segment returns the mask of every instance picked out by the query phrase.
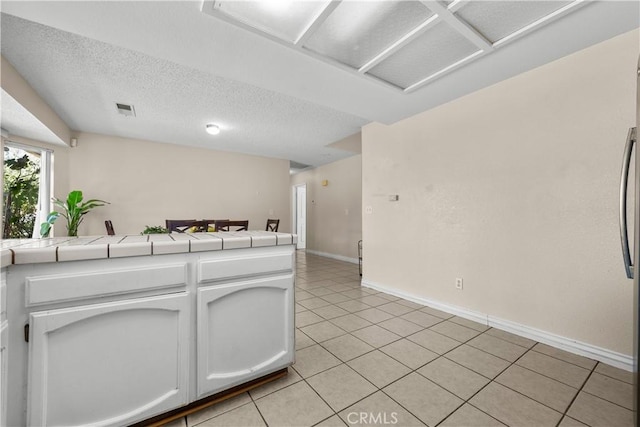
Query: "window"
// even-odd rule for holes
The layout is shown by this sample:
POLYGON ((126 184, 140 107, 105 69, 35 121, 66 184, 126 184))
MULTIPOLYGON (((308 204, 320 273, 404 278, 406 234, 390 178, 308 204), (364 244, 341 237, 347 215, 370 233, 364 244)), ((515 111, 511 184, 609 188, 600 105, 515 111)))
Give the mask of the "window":
POLYGON ((52 170, 53 154, 51 150, 17 143, 5 140, 3 170, 4 177, 3 196, 3 221, 2 238, 40 238, 40 224, 45 221, 51 207, 52 170))

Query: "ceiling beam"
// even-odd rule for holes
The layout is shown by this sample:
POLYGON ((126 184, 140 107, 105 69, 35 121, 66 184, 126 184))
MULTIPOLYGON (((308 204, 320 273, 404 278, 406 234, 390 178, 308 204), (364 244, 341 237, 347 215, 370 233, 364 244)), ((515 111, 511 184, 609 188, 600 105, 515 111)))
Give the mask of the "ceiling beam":
POLYGON ((546 24, 567 14, 577 8, 586 4, 585 0, 576 0, 561 8, 533 22, 509 35, 493 43, 494 48, 516 39, 524 35, 536 27, 546 24))
POLYGON ((337 7, 338 7, 342 0, 331 0, 325 7, 318 15, 309 25, 302 34, 295 42, 294 44, 299 47, 303 46, 306 42, 313 34, 326 20, 337 7))
MULTIPOLYGON (((52 140, 47 142, 61 143, 69 147, 71 142, 72 130, 60 117, 56 112, 35 90, 29 83, 4 56, 0 55, 1 64, 0 67, 0 73, 3 77, 0 81, 0 86, 3 94, 9 95, 13 100, 33 117, 35 122, 41 123, 43 128, 52 133, 59 141, 52 140)), ((9 129, 17 136, 19 135, 12 129, 9 129)))
POLYGON ((361 74, 366 72, 393 54, 425 32, 429 28, 433 26, 438 20, 438 15, 434 14, 417 27, 402 37, 390 46, 374 57, 357 70, 361 74))
POLYGON ((461 67, 468 62, 476 58, 486 55, 488 51, 478 50, 470 55, 448 66, 413 84, 409 86, 402 91, 405 93, 410 93, 416 90, 437 78, 441 77, 447 73, 461 67))
POLYGON ((433 0, 424 0, 420 2, 439 15, 441 19, 449 25, 453 29, 472 43, 482 50, 488 52, 494 50, 492 43, 476 30, 464 21, 460 19, 448 9, 437 1, 433 0))

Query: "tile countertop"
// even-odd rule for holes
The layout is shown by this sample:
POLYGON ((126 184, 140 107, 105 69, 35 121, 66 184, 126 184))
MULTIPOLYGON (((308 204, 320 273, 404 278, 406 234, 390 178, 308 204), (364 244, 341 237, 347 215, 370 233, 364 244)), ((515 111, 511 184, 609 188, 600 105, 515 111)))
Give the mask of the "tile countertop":
POLYGON ((0 258, 2 267, 13 264, 23 264, 70 261, 181 253, 209 251, 256 247, 297 244, 297 235, 288 233, 279 233, 263 231, 240 231, 236 232, 191 233, 109 236, 58 237, 41 239, 8 239, 0 241, 0 258))

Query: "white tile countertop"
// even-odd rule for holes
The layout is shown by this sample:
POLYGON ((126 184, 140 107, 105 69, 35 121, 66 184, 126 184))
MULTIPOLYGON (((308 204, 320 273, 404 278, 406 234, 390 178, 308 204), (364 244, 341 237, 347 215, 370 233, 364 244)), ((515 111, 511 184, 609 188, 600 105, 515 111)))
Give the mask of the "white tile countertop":
POLYGON ((21 264, 55 262, 156 255, 258 247, 297 244, 296 234, 261 231, 239 231, 237 232, 187 233, 109 236, 60 237, 39 239, 8 239, 0 241, 0 258, 2 267, 13 264, 21 264))

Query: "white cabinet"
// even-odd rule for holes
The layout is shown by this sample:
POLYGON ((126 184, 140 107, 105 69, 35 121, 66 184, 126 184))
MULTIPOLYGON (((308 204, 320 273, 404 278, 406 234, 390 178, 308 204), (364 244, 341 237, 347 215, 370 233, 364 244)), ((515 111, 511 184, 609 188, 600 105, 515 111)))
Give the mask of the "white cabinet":
POLYGON ((198 398, 226 389, 289 365, 294 361, 294 316, 293 273, 277 276, 209 286, 198 289, 197 298, 197 388, 198 398))
POLYGON ((8 361, 7 356, 8 332, 8 322, 6 321, 0 323, 0 427, 4 427, 8 425, 7 420, 7 390, 8 378, 7 365, 8 361))
MULTIPOLYGON (((1 382, 8 385, 8 392, 4 397, 0 386, 0 402, 9 399, 0 420, 10 426, 118 426, 129 425, 196 402, 202 398, 269 374, 291 365, 294 359, 294 284, 295 246, 289 245, 243 248, 168 255, 14 265, 2 270, 9 303, 6 318, 8 332, 0 345, 0 364, 1 382), (25 343, 25 325, 29 325, 29 342, 25 343)), ((0 310, 0 327, 4 318, 4 310, 0 310)))
POLYGON ((6 282, 7 278, 6 269, 3 268, 0 272, 0 427, 4 427, 8 425, 7 420, 7 393, 8 377, 7 366, 8 361, 7 357, 8 339, 8 322, 6 312, 6 282))
POLYGON ((190 326, 189 309, 190 300, 186 292, 31 313, 30 328, 27 424, 40 426, 123 425, 159 414, 188 403, 190 326))

